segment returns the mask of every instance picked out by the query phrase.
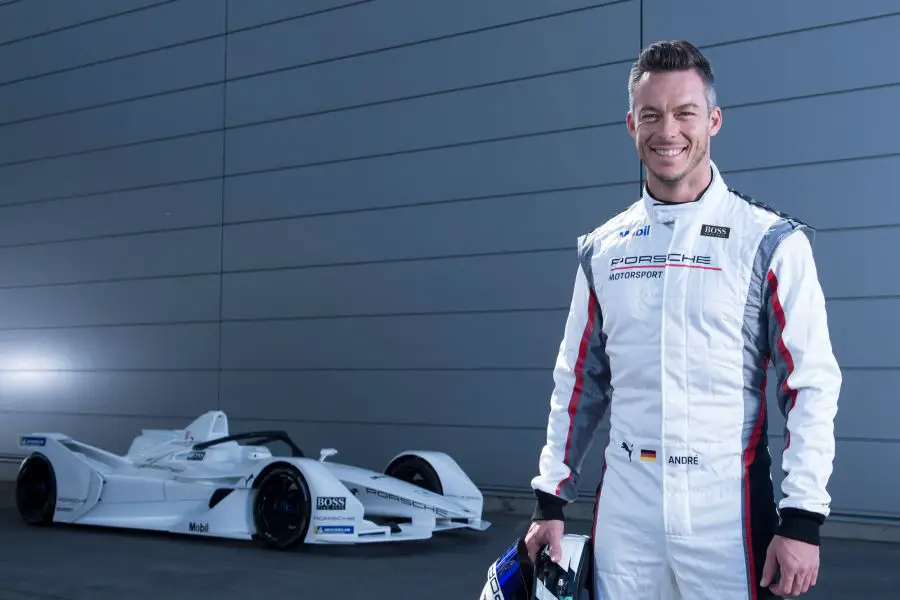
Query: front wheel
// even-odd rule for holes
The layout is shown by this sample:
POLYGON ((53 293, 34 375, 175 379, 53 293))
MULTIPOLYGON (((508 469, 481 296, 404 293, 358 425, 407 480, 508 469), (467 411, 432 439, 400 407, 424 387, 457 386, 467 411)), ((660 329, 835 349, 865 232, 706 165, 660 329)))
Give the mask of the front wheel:
POLYGON ((385 470, 385 474, 422 488, 437 494, 443 495, 443 489, 439 475, 429 462, 417 456, 402 456, 391 462, 385 470))
POLYGON ((275 467, 265 472, 258 481, 256 495, 253 505, 253 516, 258 538, 268 547, 279 550, 287 550, 301 543, 307 535, 311 517, 311 497, 309 487, 302 474, 296 468, 285 465, 275 467))
POLYGON ((52 523, 55 511, 57 498, 57 487, 55 473, 50 461, 44 456, 40 454, 33 454, 24 460, 17 475, 16 486, 16 501, 19 514, 26 523, 38 526, 52 523))

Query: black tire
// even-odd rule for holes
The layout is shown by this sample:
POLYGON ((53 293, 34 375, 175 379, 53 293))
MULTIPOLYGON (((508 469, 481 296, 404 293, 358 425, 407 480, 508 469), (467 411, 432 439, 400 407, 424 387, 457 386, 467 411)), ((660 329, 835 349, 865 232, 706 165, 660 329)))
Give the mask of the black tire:
POLYGON ((385 470, 385 474, 422 488, 437 494, 443 495, 443 489, 439 475, 429 462, 417 456, 401 456, 391 462, 385 470))
POLYGON ((54 468, 50 462, 44 455, 35 453, 25 459, 19 469, 16 482, 16 500, 18 512, 23 520, 30 525, 39 526, 44 526, 52 523, 56 507, 57 497, 57 485, 54 468))
POLYGON ((255 498, 253 504, 253 517, 258 539, 266 546, 278 550, 286 550, 301 544, 307 535, 311 519, 311 496, 308 484, 302 474, 294 467, 287 465, 278 465, 264 472, 257 481, 255 498))

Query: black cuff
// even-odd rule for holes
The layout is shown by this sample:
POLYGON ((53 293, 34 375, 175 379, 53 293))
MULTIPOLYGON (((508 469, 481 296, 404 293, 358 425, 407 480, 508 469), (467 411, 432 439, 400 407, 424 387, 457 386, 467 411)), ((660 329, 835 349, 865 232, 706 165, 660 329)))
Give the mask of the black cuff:
POLYGON ((815 545, 820 545, 820 528, 825 520, 824 515, 806 510, 794 508, 780 509, 781 522, 776 531, 777 535, 815 545))
POLYGON ((564 521, 563 507, 568 503, 563 499, 558 497, 536 489, 535 493, 537 500, 532 518, 533 521, 550 520, 557 520, 564 521))

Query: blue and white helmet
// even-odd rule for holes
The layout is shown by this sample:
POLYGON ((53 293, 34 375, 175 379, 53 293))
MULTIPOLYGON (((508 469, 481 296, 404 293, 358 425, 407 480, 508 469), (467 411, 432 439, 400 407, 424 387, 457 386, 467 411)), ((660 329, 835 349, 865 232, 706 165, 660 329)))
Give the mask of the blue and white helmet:
POLYGON ((588 600, 591 596, 589 591, 591 562, 591 540, 589 536, 574 534, 564 534, 562 540, 563 557, 559 564, 552 562, 549 556, 549 548, 545 547, 538 555, 536 563, 532 563, 527 553, 524 540, 520 538, 488 567, 487 580, 479 600, 588 600))

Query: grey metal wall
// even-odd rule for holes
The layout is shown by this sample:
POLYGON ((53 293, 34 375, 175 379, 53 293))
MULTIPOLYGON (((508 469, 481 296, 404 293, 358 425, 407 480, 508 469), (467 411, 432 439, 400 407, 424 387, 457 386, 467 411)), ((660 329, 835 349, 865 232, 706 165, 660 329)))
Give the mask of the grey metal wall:
MULTIPOLYGON (((16 432, 53 428, 122 452, 140 427, 178 427, 210 407, 228 411, 233 429, 285 427, 310 451, 336 444, 343 459, 379 468, 401 446, 449 450, 485 489, 526 490, 543 440, 552 365, 564 323, 575 265, 574 239, 636 199, 641 172, 624 125, 626 73, 642 44, 658 38, 687 37, 705 48, 718 72, 726 126, 714 145, 715 158, 733 185, 812 222, 822 230, 816 246, 839 358, 845 371, 834 494, 836 512, 900 515, 900 488, 881 477, 898 470, 893 391, 899 386, 900 347, 893 320, 899 290, 881 259, 896 250, 900 208, 885 191, 883 177, 900 166, 900 130, 893 116, 900 94, 900 68, 887 51, 900 25, 900 0, 838 3, 764 1, 741 7, 710 0, 695 0, 689 10, 666 1, 414 0, 94 0, 83 2, 16 0, 0 6, 0 452, 12 452, 16 432)), ((582 488, 589 495, 597 480, 599 459, 588 462, 582 488)))

